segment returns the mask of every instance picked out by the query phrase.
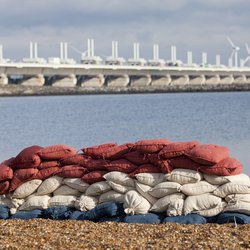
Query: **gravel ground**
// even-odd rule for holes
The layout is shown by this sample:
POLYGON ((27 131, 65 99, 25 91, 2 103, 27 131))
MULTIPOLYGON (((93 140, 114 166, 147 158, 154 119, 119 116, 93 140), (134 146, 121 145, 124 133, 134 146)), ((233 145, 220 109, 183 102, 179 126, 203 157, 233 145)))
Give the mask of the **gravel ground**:
POLYGON ((183 225, 170 223, 154 225, 117 223, 113 222, 97 223, 86 221, 60 221, 39 219, 33 220, 0 220, 0 249, 95 249, 183 249, 224 249, 250 249, 250 225, 238 225, 230 224, 220 225, 216 224, 194 225, 183 225))

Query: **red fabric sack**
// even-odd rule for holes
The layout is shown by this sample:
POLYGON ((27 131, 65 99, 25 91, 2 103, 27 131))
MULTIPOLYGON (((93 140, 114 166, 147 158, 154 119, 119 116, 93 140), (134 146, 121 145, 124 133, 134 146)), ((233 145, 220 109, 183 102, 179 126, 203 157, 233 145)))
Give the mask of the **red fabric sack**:
POLYGON ((171 141, 167 139, 149 139, 145 140, 141 140, 136 142, 134 148, 135 150, 145 154, 151 153, 150 154, 159 152, 165 146, 172 142, 171 141))
POLYGON ((243 169, 241 162, 234 158, 227 158, 221 161, 217 164, 213 166, 204 166, 199 170, 203 173, 214 175, 225 176, 236 175, 242 173, 243 169))
POLYGON ((15 158, 11 164, 11 167, 15 169, 28 168, 36 168, 40 165, 41 161, 41 160, 38 154, 37 154, 42 148, 42 147, 35 145, 34 146, 28 147, 22 150, 15 158))
POLYGON ((201 170, 199 169, 203 167, 200 163, 195 162, 189 158, 185 156, 180 156, 168 160, 169 164, 174 168, 187 169, 195 170, 196 171, 201 170))
POLYGON ((12 165, 14 160, 15 160, 15 157, 12 157, 6 160, 1 163, 0 164, 5 164, 3 165, 11 166, 12 165))
POLYGON ((7 194, 9 189, 10 184, 9 181, 3 181, 5 182, 0 182, 0 195, 7 194))
POLYGON ((0 182, 12 179, 13 177, 13 172, 12 168, 9 167, 9 166, 2 164, 0 164, 0 182))
POLYGON ((89 160, 84 163, 86 164, 83 164, 84 167, 88 169, 88 171, 102 170, 106 170, 106 167, 105 166, 111 161, 100 159, 89 159, 89 160))
POLYGON ((189 142, 177 142, 171 143, 165 146, 164 147, 159 153, 159 156, 162 158, 167 159, 184 155, 185 152, 187 152, 196 146, 200 144, 199 143, 198 141, 193 141, 189 142))
POLYGON ((150 163, 151 163, 156 166, 160 166, 160 164, 162 160, 162 158, 161 160, 159 156, 156 152, 155 154, 148 154, 147 157, 150 163))
POLYGON ((12 192, 13 191, 22 184, 28 181, 35 179, 36 178, 34 178, 39 171, 37 168, 30 168, 28 169, 18 169, 14 171, 13 179, 11 180, 10 185, 10 190, 8 191, 12 192))
POLYGON ((102 177, 107 173, 109 172, 106 171, 93 171, 89 173, 82 176, 81 179, 85 182, 89 184, 95 183, 98 182, 106 180, 102 177))
POLYGON ((105 166, 108 171, 118 171, 126 173, 130 173, 134 171, 138 168, 138 166, 125 159, 122 159, 118 160, 112 161, 109 163, 105 165, 107 166, 105 166))
POLYGON ((169 164, 168 160, 163 160, 159 162, 159 166, 161 170, 161 172, 165 174, 170 173, 173 171, 173 167, 169 164))
POLYGON ((56 144, 58 145, 54 145, 46 147, 42 149, 38 152, 38 155, 44 160, 59 160, 63 158, 69 157, 74 155, 77 154, 77 149, 74 148, 70 146, 61 144, 56 144))
POLYGON ((137 151, 132 151, 127 153, 122 157, 137 165, 141 165, 149 163, 149 161, 145 154, 143 154, 137 151))
POLYGON ((227 147, 217 145, 213 144, 202 144, 204 145, 199 145, 195 147, 185 154, 187 156, 194 161, 203 165, 213 165, 218 163, 224 159, 228 158, 229 156, 229 151, 227 147))
POLYGON ((75 155, 61 159, 60 162, 60 163, 62 166, 75 165, 84 165, 92 158, 83 154, 77 154, 75 155))
POLYGON ((101 156, 101 155, 110 150, 114 147, 116 147, 119 145, 115 143, 105 143, 107 144, 102 144, 81 149, 83 152, 85 154, 92 157, 93 158, 100 158, 101 156))
POLYGON ((68 165, 70 166, 65 166, 61 168, 60 169, 56 174, 56 175, 67 178, 80 178, 89 171, 85 168, 81 166, 77 165, 68 165))
POLYGON ((49 167, 51 168, 47 168, 39 170, 39 171, 36 175, 34 179, 37 179, 44 180, 50 177, 51 176, 56 174, 60 169, 60 167, 49 167))
POLYGON ((38 167, 38 169, 41 169, 39 170, 53 167, 58 167, 60 166, 60 162, 58 161, 43 161, 45 162, 41 162, 41 163, 38 167))
POLYGON ((146 164, 139 166, 137 169, 128 175, 132 178, 134 178, 136 174, 143 173, 161 173, 161 169, 160 168, 155 166, 151 164, 146 164))

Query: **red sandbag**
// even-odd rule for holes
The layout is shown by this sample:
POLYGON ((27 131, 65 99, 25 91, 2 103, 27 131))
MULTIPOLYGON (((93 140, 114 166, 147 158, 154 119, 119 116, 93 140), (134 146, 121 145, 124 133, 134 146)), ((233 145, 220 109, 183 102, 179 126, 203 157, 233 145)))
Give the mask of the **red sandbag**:
POLYGON ((93 171, 89 173, 82 176, 81 179, 85 182, 89 184, 91 184, 97 182, 98 182, 106 180, 102 177, 107 173, 109 172, 106 171, 93 171))
POLYGON ((60 167, 49 167, 51 168, 47 168, 39 170, 39 171, 36 175, 34 179, 37 179, 44 180, 50 177, 51 176, 56 174, 60 169, 60 167))
POLYGON ((136 174, 143 173, 161 173, 161 169, 160 168, 155 166, 151 164, 146 164, 139 166, 137 169, 128 175, 132 178, 134 178, 136 174))
POLYGON ((156 154, 148 154, 147 157, 149 161, 149 162, 156 166, 160 166, 160 161, 161 163, 162 159, 161 160, 159 156, 156 152, 156 154))
POLYGON ((89 171, 85 168, 81 166, 75 165, 68 165, 70 166, 65 166, 61 168, 60 169, 56 174, 56 175, 67 178, 81 178, 82 176, 88 172, 89 171))
POLYGON ((9 166, 2 164, 0 164, 0 182, 12 179, 13 177, 13 172, 12 168, 9 167, 9 166))
POLYGON ((10 185, 10 190, 8 191, 12 192, 13 191, 22 184, 33 179, 35 179, 36 174, 40 171, 39 170, 35 168, 30 168, 28 169, 18 169, 14 171, 13 179, 11 180, 10 185))
POLYGON ((170 173, 173 171, 173 167, 169 164, 168 160, 163 160, 159 162, 159 166, 161 170, 161 172, 165 174, 170 173))
POLYGON ((89 159, 89 160, 85 162, 85 163, 81 165, 89 170, 88 171, 105 170, 106 170, 106 164, 107 164, 111 161, 100 159, 89 159))
POLYGON ((75 165, 84 165, 92 158, 83 154, 77 154, 75 155, 61 159, 60 162, 60 163, 62 166, 75 165))
POLYGON ((38 169, 44 169, 54 167, 58 167, 60 166, 60 162, 58 161, 43 161, 45 162, 41 162, 41 163, 38 167, 38 169))
POLYGON ((195 147, 185 154, 187 156, 194 161, 203 165, 213 165, 218 163, 224 159, 228 158, 229 156, 229 151, 227 147, 217 145, 213 144, 202 144, 204 145, 199 145, 195 147))
POLYGON ((213 166, 204 166, 199 170, 203 173, 214 175, 225 176, 236 175, 242 173, 243 169, 243 167, 242 165, 237 159, 233 158, 227 158, 221 161, 217 164, 213 166))
POLYGON ((105 166, 108 171, 118 171, 126 173, 130 173, 136 170, 138 166, 125 159, 121 159, 119 160, 112 161, 109 163, 105 165, 107 166, 105 166))
POLYGON ((40 165, 41 161, 41 160, 38 154, 39 150, 44 149, 41 147, 36 145, 34 146, 28 147, 22 150, 15 158, 11 164, 11 167, 15 169, 26 168, 36 168, 40 165))
POLYGON ((15 160, 15 157, 12 157, 6 160, 1 163, 0 164, 5 164, 3 165, 11 166, 12 165, 14 160, 15 160))
POLYGON ((149 161, 145 154, 143 154, 137 151, 132 151, 130 152, 125 154, 123 157, 124 158, 137 165, 140 165, 149 163, 149 161))
POLYGON ((187 169, 195 170, 196 171, 201 170, 199 169, 203 167, 200 163, 195 162, 189 158, 185 156, 180 156, 168 160, 169 164, 174 168, 187 169))
POLYGON ((165 146, 164 147, 159 153, 159 156, 162 158, 167 159, 180 156, 187 152, 196 146, 200 144, 199 143, 198 141, 192 141, 190 142, 177 142, 171 143, 165 146))
POLYGON ((102 144, 98 145, 85 148, 81 149, 83 152, 85 154, 92 157, 93 158, 100 158, 100 156, 104 153, 108 151, 114 147, 116 147, 119 145, 115 143, 105 143, 107 144, 102 144))
POLYGON ((56 144, 58 145, 54 145, 47 147, 44 148, 39 151, 38 154, 43 160, 59 160, 63 158, 69 157, 74 155, 77 154, 77 149, 74 148, 70 146, 61 144, 56 144))
POLYGON ((143 153, 156 153, 160 151, 165 146, 172 142, 171 141, 167 139, 149 139, 147 140, 141 140, 136 142, 134 148, 135 150, 140 152, 143 153))
POLYGON ((0 182, 0 195, 2 195, 8 193, 9 188, 10 184, 9 181, 3 181, 5 182, 0 182))

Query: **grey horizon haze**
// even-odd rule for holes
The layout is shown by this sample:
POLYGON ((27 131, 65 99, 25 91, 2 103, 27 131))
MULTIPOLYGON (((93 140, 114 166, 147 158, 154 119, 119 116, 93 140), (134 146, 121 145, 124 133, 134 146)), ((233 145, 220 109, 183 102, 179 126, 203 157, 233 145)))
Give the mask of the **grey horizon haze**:
MULTIPOLYGON (((232 49, 225 36, 229 36, 235 44, 241 47, 238 57, 244 59, 248 56, 245 47, 245 42, 250 43, 249 20, 250 0, 146 0, 142 1, 138 0, 95 0, 89 1, 73 0, 69 1, 61 0, 40 1, 32 0, 0 0, 1 7, 0 12, 0 42, 4 47, 4 57, 19 60, 29 56, 29 41, 38 42, 38 56, 46 58, 59 56, 59 41, 67 42, 83 51, 87 50, 87 38, 93 38, 95 42, 95 54, 104 57, 111 55, 111 40, 117 40, 119 45, 119 55, 127 59, 133 57, 133 42, 140 42, 140 56, 148 59, 152 58, 153 44, 160 44, 160 57, 166 60, 170 59, 170 45, 177 45, 177 57, 185 62, 187 50, 193 51, 193 62, 201 63, 202 52, 208 52, 208 63, 215 63, 215 54, 220 54, 222 63, 227 64, 232 49)), ((69 48, 68 56, 79 60, 81 56, 69 48)))

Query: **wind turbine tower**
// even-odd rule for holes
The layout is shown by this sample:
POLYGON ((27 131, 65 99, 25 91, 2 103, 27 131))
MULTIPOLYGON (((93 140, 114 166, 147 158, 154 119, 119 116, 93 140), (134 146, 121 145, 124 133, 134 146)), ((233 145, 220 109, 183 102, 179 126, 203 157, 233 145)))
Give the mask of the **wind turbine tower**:
POLYGON ((235 45, 229 37, 227 37, 227 39, 231 46, 233 50, 230 57, 230 61, 233 62, 233 57, 234 59, 234 66, 237 67, 238 67, 238 53, 240 49, 240 47, 235 45))

